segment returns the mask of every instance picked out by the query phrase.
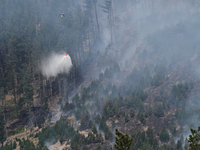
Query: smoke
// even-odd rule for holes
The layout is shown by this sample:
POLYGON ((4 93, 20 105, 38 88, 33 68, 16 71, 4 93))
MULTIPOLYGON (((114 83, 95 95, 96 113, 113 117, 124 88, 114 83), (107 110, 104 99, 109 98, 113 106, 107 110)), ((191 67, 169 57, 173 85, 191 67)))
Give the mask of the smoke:
MULTIPOLYGON (((186 44, 190 48, 195 42, 199 36, 196 30, 192 31, 193 29, 197 29, 199 24, 197 20, 198 16, 193 15, 193 13, 185 10, 193 10, 193 7, 187 2, 180 3, 174 2, 166 2, 162 1, 155 3, 154 9, 150 4, 150 1, 145 4, 143 3, 137 3, 136 6, 129 4, 130 2, 124 2, 117 0, 114 5, 115 11, 115 21, 114 23, 117 40, 113 43, 117 46, 113 48, 108 48, 109 52, 104 54, 109 61, 105 61, 105 59, 99 60, 100 64, 104 63, 105 65, 98 68, 95 62, 90 66, 95 68, 95 70, 106 70, 107 67, 111 66, 110 62, 111 58, 116 60, 119 63, 121 72, 124 71, 122 77, 124 79, 130 75, 134 68, 142 69, 147 64, 153 77, 155 63, 159 63, 160 59, 166 58, 167 60, 165 65, 167 65, 171 62, 171 58, 178 60, 183 57, 182 55, 187 52, 187 58, 191 57, 188 53, 192 54, 192 50, 188 51, 188 48, 184 48, 186 44)), ((64 63, 63 58, 65 54, 53 54, 42 62, 42 74, 47 77, 56 76, 60 73, 68 73, 72 64, 69 56, 70 63, 64 63)), ((98 11, 101 34, 101 39, 100 44, 93 46, 102 53, 105 49, 111 42, 111 33, 108 22, 106 13, 102 12, 102 8, 97 7, 98 11)), ((79 87, 84 86, 91 81, 91 78, 95 78, 98 72, 90 68, 89 74, 90 76, 84 79, 84 83, 79 87)), ((188 113, 191 120, 186 119, 186 122, 194 122, 194 120, 198 120, 196 114, 194 117, 193 111, 188 113)), ((129 81, 129 82, 120 88, 126 91, 133 83, 129 81)), ((194 110, 195 105, 191 103, 188 104, 186 110, 194 110)), ((110 79, 112 83, 118 85, 119 80, 110 79)), ((104 5, 103 1, 98 1, 100 6, 104 5)), ((75 91, 80 94, 80 88, 75 91)), ((122 85, 125 80, 121 79, 122 85)), ((104 93, 99 90, 99 93, 104 93)), ((120 94, 123 92, 120 89, 120 94)), ((91 102, 86 102, 86 105, 91 102)), ((99 58, 105 58, 104 56, 99 58)), ((139 77, 136 77, 139 81, 139 77)), ((96 103, 103 105, 102 103, 96 103)), ((105 84, 104 80, 103 84, 105 84)), ((104 133, 102 133, 103 137, 104 133)))
POLYGON ((45 146, 49 147, 55 143, 57 141, 54 139, 50 139, 52 140, 46 140, 44 144, 45 146))
POLYGON ((66 54, 56 54, 54 53, 52 54, 47 58, 43 60, 42 61, 41 67, 41 71, 43 75, 44 76, 48 78, 52 76, 56 77, 58 74, 62 73, 66 73, 68 74, 70 70, 73 65, 72 64, 71 58, 68 54, 64 55, 66 54))

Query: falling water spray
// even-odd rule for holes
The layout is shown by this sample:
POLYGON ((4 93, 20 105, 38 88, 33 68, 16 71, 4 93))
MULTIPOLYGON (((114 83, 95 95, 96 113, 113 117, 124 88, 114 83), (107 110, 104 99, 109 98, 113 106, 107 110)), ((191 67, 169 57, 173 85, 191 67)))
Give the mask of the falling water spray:
POLYGON ((72 66, 73 66, 72 63, 71 58, 68 53, 64 54, 54 54, 56 53, 52 54, 47 58, 43 60, 42 61, 41 67, 41 71, 43 75, 44 76, 48 78, 52 76, 55 77, 59 74, 62 73, 67 73, 67 74, 69 73, 72 66))

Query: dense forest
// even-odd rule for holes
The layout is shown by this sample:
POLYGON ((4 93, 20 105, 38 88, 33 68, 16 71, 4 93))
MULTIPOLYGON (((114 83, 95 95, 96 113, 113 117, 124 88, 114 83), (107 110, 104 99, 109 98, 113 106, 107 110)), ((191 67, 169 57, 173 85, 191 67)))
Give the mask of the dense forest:
POLYGON ((190 2, 177 0, 164 1, 160 0, 130 0, 124 1, 116 0, 1 0, 0 5, 0 113, 0 149, 5 150, 17 149, 22 150, 44 150, 57 148, 79 150, 95 149, 97 150, 118 149, 118 145, 122 144, 121 140, 131 138, 126 149, 137 150, 180 150, 195 149, 190 143, 198 147, 198 136, 200 121, 199 93, 200 89, 199 67, 200 57, 199 11, 200 3, 196 0, 190 2), (48 77, 42 74, 42 62, 50 56, 60 54, 64 57, 65 53, 69 54, 72 60, 72 66, 69 73, 58 73, 57 75, 48 77))
POLYGON ((91 29, 94 34, 93 35, 89 33, 90 29, 89 14, 93 12, 88 11, 89 7, 86 3, 86 10, 83 11, 80 6, 75 7, 70 1, 46 1, 48 2, 23 1, 23 0, 14 2, 4 1, 1 2, 1 58, 1 66, 0 81, 2 101, 2 106, 6 108, 8 104, 5 100, 5 95, 12 95, 15 97, 9 102, 16 104, 12 106, 15 111, 11 117, 11 118, 16 115, 21 119, 27 111, 31 116, 31 107, 34 107, 33 99, 34 89, 39 95, 41 103, 45 103, 45 97, 52 97, 52 95, 57 94, 64 96, 64 92, 60 90, 66 88, 64 86, 68 81, 76 87, 82 80, 82 74, 81 70, 84 66, 91 52, 89 49, 98 34, 98 31, 91 29), (52 77, 46 82, 46 78, 41 75, 40 68, 42 58, 48 55, 51 51, 57 52, 64 51, 69 53, 73 59, 73 68, 69 76, 61 75, 56 79, 52 77), (65 17, 61 18, 60 15, 61 9, 65 13, 65 17), (34 88, 34 82, 37 84, 34 88), (12 11, 8 10, 12 8, 12 11), (49 94, 49 88, 51 92, 49 94))

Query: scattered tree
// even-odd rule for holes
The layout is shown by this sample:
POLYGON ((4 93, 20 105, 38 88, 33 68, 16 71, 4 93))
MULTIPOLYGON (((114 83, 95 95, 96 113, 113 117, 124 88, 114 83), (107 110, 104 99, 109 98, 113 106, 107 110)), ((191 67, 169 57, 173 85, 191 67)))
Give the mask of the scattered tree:
POLYGON ((116 134, 115 141, 116 139, 114 147, 118 150, 130 150, 130 148, 133 142, 133 139, 131 139, 133 138, 129 139, 129 135, 128 134, 124 134, 117 129, 115 130, 116 134))
POLYGON ((5 134, 4 130, 5 132, 4 128, 5 130, 5 125, 3 113, 3 111, 0 107, 0 141, 3 146, 3 142, 5 141, 4 132, 5 134))
POLYGON ((160 133, 159 137, 162 142, 168 142, 169 140, 169 135, 166 129, 164 128, 163 128, 160 133))
POLYGON ((189 145, 189 149, 192 150, 199 150, 200 148, 200 143, 199 145, 200 137, 200 133, 199 135, 200 127, 199 125, 198 130, 193 129, 189 130, 191 131, 191 135, 189 135, 189 141, 188 139, 189 145))

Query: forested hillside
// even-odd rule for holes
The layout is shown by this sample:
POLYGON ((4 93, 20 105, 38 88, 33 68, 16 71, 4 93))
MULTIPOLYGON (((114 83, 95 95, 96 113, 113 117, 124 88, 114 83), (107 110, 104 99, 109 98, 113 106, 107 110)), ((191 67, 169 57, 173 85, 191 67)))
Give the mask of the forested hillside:
POLYGON ((133 138, 130 150, 141 150, 146 149, 151 150, 186 150, 190 147, 188 140, 191 128, 196 128, 200 125, 199 104, 200 80, 199 76, 200 48, 200 26, 199 13, 200 3, 196 0, 191 1, 171 0, 166 1, 161 0, 52 0, 1 0, 0 5, 0 103, 0 135, 1 149, 37 150, 58 148, 63 149, 94 149, 98 150, 115 149, 115 129, 119 130, 118 136, 127 133, 133 138), (53 76, 44 76, 42 65, 43 61, 57 54, 65 56, 65 52, 71 56, 73 66, 68 74, 59 72, 53 76))

